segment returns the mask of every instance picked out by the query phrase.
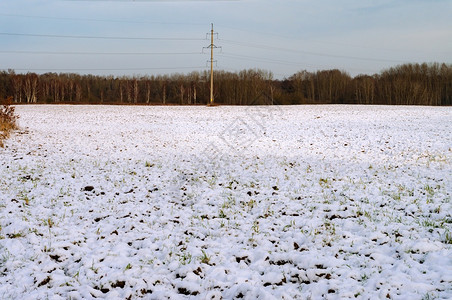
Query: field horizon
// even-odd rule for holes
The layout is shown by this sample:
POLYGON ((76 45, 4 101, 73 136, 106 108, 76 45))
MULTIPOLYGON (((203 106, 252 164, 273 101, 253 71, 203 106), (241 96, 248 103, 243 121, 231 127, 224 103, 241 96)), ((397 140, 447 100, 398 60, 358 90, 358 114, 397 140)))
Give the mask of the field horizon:
POLYGON ((451 107, 354 105, 234 106, 174 106, 56 105, 16 105, 19 130, 11 135, 0 152, 0 298, 64 299, 234 299, 379 298, 402 299, 452 298, 452 177, 452 111, 451 107))

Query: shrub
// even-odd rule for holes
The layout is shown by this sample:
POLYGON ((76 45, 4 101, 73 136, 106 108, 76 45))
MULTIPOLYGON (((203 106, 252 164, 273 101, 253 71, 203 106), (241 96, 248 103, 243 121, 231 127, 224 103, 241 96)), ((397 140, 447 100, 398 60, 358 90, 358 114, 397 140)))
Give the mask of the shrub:
POLYGON ((0 100, 0 147, 3 147, 3 140, 9 137, 10 131, 17 129, 16 120, 17 122, 18 117, 15 113, 15 107, 11 106, 12 101, 12 97, 8 97, 8 98, 4 100, 0 100))

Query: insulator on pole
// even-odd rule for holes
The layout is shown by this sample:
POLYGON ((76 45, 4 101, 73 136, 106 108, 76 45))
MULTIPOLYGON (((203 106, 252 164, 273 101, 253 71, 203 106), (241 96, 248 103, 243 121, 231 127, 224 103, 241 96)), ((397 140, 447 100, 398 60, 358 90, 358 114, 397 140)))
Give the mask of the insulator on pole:
POLYGON ((207 62, 210 62, 210 99, 208 105, 214 105, 214 91, 213 70, 213 63, 215 62, 213 56, 214 52, 214 48, 220 48, 222 47, 217 47, 214 43, 214 35, 217 34, 218 36, 218 33, 215 33, 214 30, 213 23, 211 23, 211 29, 210 33, 207 34, 208 35, 210 34, 211 42, 209 46, 203 48, 210 48, 211 55, 210 59, 211 60, 207 62))

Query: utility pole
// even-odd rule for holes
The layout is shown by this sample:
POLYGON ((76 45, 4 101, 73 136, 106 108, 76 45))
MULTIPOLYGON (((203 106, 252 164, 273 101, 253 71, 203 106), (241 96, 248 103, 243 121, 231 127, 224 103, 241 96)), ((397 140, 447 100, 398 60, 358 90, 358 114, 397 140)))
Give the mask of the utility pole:
MULTIPOLYGON (((210 61, 207 62, 210 62, 210 100, 208 105, 210 106, 214 105, 214 98, 213 79, 213 63, 216 62, 213 58, 213 52, 214 48, 221 48, 214 45, 214 35, 217 34, 218 36, 218 33, 214 33, 213 24, 212 22, 211 25, 211 29, 210 34, 211 42, 209 46, 203 48, 210 48, 211 56, 210 61)), ((206 34, 209 35, 209 34, 210 33, 206 34)))
POLYGON ((211 61, 210 68, 210 105, 213 105, 214 98, 213 97, 213 48, 214 46, 213 41, 214 37, 213 22, 211 25, 211 46, 210 44, 211 52, 211 56, 210 63, 211 61))

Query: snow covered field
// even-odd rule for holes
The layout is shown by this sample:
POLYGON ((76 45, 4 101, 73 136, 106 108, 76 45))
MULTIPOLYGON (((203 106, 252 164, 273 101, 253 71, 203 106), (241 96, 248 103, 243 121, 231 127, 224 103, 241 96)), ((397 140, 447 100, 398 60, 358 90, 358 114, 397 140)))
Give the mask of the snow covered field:
POLYGON ((20 132, 11 137, 0 151, 0 299, 187 299, 308 299, 370 298, 413 299, 452 298, 452 107, 327 106, 235 107, 33 106, 18 106, 20 132))

